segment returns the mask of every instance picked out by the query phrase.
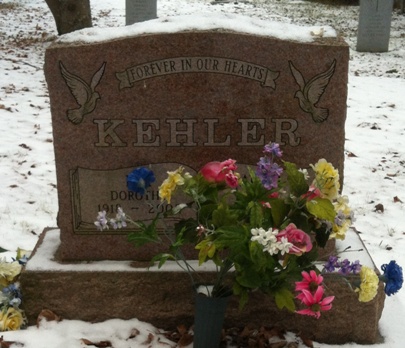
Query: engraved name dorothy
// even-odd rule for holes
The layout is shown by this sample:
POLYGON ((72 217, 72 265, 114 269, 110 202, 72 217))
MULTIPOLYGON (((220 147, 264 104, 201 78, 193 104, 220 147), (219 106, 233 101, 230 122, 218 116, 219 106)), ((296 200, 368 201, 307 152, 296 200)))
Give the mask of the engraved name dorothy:
POLYGON ((238 118, 232 134, 218 134, 218 128, 221 120, 217 118, 209 118, 200 120, 196 119, 169 118, 164 120, 156 119, 132 119, 134 139, 123 139, 121 129, 125 129, 124 133, 128 135, 128 123, 122 119, 94 119, 93 123, 97 125, 97 142, 93 144, 97 147, 126 147, 130 146, 139 147, 195 147, 199 146, 214 147, 243 146, 262 146, 273 140, 281 145, 298 146, 301 142, 301 138, 297 136, 298 122, 294 119, 280 118, 268 119, 260 118, 250 119, 238 118), (196 142, 196 133, 200 138, 196 142), (131 140, 132 144, 128 145, 131 140))

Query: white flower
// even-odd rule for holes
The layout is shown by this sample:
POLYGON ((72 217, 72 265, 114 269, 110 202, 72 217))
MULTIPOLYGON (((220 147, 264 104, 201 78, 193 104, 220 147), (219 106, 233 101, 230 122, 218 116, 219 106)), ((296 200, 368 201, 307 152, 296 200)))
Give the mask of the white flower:
POLYGON ((291 243, 287 241, 289 240, 285 237, 282 237, 278 243, 277 242, 279 251, 280 249, 281 255, 283 255, 289 252, 290 248, 294 245, 291 243))
POLYGON ((269 228, 267 231, 262 228, 255 228, 250 230, 252 234, 251 241, 256 241, 263 246, 263 250, 267 252, 271 255, 278 254, 279 250, 283 254, 289 251, 292 244, 288 242, 286 238, 282 238, 281 242, 277 240, 277 236, 279 231, 276 229, 269 228))
POLYGON ((251 235, 252 233, 251 241, 256 241, 260 244, 262 245, 266 245, 267 244, 266 237, 266 231, 262 228, 254 228, 252 229, 251 230, 251 235))
POLYGON ((302 173, 304 175, 304 179, 307 180, 309 179, 309 174, 307 169, 299 169, 298 171, 302 173))
POLYGON ((260 244, 266 247, 267 245, 275 243, 277 240, 276 235, 278 234, 278 230, 274 230, 271 228, 267 231, 262 228, 255 228, 251 229, 251 231, 252 236, 253 235, 251 238, 252 241, 256 241, 260 244))
POLYGON ((278 243, 269 243, 262 249, 267 252, 271 255, 275 255, 278 254, 279 250, 278 243))

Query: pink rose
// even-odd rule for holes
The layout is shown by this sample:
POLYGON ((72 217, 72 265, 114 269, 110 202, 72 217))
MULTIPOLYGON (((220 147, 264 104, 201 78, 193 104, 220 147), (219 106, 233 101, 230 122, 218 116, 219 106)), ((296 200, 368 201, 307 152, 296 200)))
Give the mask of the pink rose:
POLYGON ((301 197, 308 200, 309 201, 317 197, 320 197, 322 195, 321 191, 317 188, 315 186, 311 185, 307 193, 303 194, 301 197))
POLYGON ((207 163, 200 171, 201 175, 209 182, 214 182, 218 183, 225 182, 231 187, 237 187, 237 178, 234 173, 237 168, 235 160, 229 159, 228 160, 221 162, 216 161, 207 163))
POLYGON ((233 173, 228 173, 227 175, 226 173, 225 180, 227 185, 232 188, 236 188, 238 186, 239 182, 239 178, 233 173))
POLYGON ((312 243, 309 235, 303 231, 299 229, 292 222, 283 230, 277 234, 277 239, 279 240, 283 237, 287 238, 288 242, 292 243, 294 245, 290 248, 289 253, 297 255, 301 255, 305 252, 309 252, 312 248, 312 243))

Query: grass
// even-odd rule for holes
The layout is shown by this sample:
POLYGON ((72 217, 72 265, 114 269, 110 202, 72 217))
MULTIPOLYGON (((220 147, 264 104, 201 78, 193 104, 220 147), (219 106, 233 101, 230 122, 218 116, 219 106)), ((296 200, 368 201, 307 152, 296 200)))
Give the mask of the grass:
POLYGON ((314 2, 332 6, 358 6, 359 4, 359 0, 305 0, 309 2, 314 2))
POLYGON ((20 5, 14 2, 12 3, 0 3, 0 10, 13 10, 20 6, 20 5))

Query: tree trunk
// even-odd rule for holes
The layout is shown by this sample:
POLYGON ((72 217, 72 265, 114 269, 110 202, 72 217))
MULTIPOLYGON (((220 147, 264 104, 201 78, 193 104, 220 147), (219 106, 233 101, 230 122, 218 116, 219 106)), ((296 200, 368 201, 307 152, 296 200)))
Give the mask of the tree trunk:
POLYGON ((90 5, 90 0, 45 0, 52 13, 54 17, 57 29, 59 35, 65 34, 73 31, 92 26, 91 12, 90 5))

